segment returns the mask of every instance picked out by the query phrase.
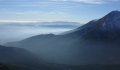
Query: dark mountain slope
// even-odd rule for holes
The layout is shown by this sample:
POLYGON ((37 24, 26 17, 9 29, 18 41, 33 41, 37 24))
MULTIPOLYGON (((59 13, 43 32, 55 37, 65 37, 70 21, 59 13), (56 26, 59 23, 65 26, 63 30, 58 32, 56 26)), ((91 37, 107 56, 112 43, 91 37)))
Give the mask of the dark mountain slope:
POLYGON ((94 20, 89 22, 81 27, 78 28, 70 33, 66 34, 68 35, 81 36, 82 38, 91 39, 101 39, 104 40, 102 39, 106 40, 110 40, 111 38, 111 40, 115 39, 113 40, 120 39, 119 35, 120 37, 120 11, 113 11, 111 12, 102 18, 98 20, 94 20))
POLYGON ((21 48, 9 47, 1 46, 0 44, 0 63, 11 64, 21 66, 31 68, 35 68, 33 69, 37 68, 35 69, 40 68, 43 66, 45 66, 45 63, 39 58, 34 54, 26 50, 21 48))

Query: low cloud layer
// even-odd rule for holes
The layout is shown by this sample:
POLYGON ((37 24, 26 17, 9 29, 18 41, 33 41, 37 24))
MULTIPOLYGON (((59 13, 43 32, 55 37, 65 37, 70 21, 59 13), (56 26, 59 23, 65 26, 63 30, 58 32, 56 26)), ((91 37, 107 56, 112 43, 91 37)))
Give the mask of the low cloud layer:
POLYGON ((62 32, 71 30, 72 29, 76 28, 80 26, 81 25, 75 22, 50 22, 36 23, 19 23, 15 22, 17 23, 13 22, 15 23, 11 22, 13 23, 8 22, 10 23, 0 23, 0 44, 6 43, 7 42, 18 41, 29 37, 41 34, 47 34, 51 33, 58 34, 62 32))

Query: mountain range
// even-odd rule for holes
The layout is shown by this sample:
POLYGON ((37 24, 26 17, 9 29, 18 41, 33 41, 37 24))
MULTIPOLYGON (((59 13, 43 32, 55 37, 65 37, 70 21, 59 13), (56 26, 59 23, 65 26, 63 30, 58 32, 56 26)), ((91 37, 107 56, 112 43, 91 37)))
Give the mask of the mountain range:
POLYGON ((31 67, 32 70, 32 66, 35 70, 35 68, 39 68, 43 63, 44 62, 39 59, 41 58, 39 58, 34 54, 22 48, 10 47, 0 46, 0 63, 8 64, 20 66, 24 67, 28 68, 26 67, 31 67))
POLYGON ((97 20, 93 20, 82 26, 75 29, 59 35, 50 34, 46 34, 34 36, 17 42, 7 43, 6 46, 11 46, 28 49, 29 50, 33 52, 43 59, 48 62, 60 64, 75 65, 81 65, 98 64, 120 64, 120 44, 119 45, 120 39, 120 11, 112 11, 112 12, 97 20))
POLYGON ((49 63, 45 61, 40 58, 35 54, 29 51, 22 48, 11 47, 7 47, 0 45, 0 70, 59 70, 63 69, 63 65, 59 65, 58 67, 58 64, 49 63))

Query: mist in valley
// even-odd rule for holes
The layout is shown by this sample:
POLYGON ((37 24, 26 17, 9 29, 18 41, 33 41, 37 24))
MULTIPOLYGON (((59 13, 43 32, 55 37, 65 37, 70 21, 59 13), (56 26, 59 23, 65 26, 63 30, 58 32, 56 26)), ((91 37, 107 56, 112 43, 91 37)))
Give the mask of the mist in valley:
POLYGON ((56 34, 60 34, 60 33, 68 31, 76 28, 79 27, 80 24, 79 23, 74 25, 74 23, 70 24, 69 25, 69 21, 68 24, 63 24, 65 23, 59 24, 55 22, 51 23, 53 22, 39 22, 35 23, 34 21, 34 23, 30 22, 25 22, 27 23, 23 22, 19 23, 21 22, 8 22, 4 23, 6 22, 1 22, 0 25, 0 44, 4 44, 8 42, 11 42, 23 40, 23 39, 37 35, 44 34, 52 34, 50 33, 56 34))

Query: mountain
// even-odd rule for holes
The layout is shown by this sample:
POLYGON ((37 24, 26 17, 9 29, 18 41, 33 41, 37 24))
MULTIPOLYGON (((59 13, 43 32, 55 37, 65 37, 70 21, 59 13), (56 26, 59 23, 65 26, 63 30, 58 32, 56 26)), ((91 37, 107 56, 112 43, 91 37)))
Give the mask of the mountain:
POLYGON ((22 48, 9 47, 1 46, 0 44, 0 63, 11 65, 19 67, 22 67, 27 69, 28 68, 30 70, 30 69, 33 70, 31 69, 35 70, 39 70, 37 69, 45 67, 45 64, 48 64, 45 62, 41 60, 43 59, 41 59, 37 56, 31 52, 28 51, 22 48))
POLYGON ((59 28, 74 28, 72 29, 79 27, 81 25, 83 25, 77 22, 71 22, 61 21, 57 21, 55 22, 44 22, 38 25, 41 26, 46 27, 59 28))
POLYGON ((66 66, 57 64, 51 63, 46 62, 41 59, 39 58, 41 57, 39 57, 35 54, 22 48, 11 47, 7 47, 0 45, 0 70, 62 70, 68 66, 66 66))
POLYGON ((111 12, 102 18, 98 20, 93 20, 89 22, 81 27, 80 27, 73 32, 67 34, 72 35, 79 35, 83 37, 81 38, 84 38, 89 39, 87 38, 92 39, 102 39, 103 40, 104 39, 109 40, 110 39, 114 39, 115 40, 120 38, 119 35, 120 37, 120 11, 113 11, 111 12))
POLYGON ((39 35, 28 38, 21 41, 10 43, 5 44, 8 46, 20 47, 28 49, 34 52, 38 55, 42 57, 45 61, 50 62, 61 64, 79 65, 99 64, 120 64, 120 49, 119 45, 120 47, 119 41, 120 43, 120 12, 118 11, 113 11, 111 12, 102 18, 97 20, 93 20, 82 26, 78 28, 62 34, 58 35, 51 34, 43 35, 39 35))

